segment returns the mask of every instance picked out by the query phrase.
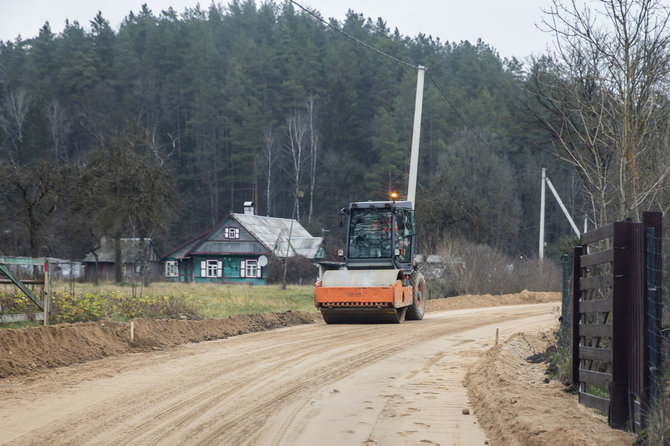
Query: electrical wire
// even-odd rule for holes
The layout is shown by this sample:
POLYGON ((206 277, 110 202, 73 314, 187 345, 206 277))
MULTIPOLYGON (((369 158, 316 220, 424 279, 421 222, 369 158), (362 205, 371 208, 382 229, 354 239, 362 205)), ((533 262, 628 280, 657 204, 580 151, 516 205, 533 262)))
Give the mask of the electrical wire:
MULTIPOLYGON (((364 42, 357 38, 334 26, 312 11, 293 0, 288 0, 293 4, 305 12, 318 20, 330 28, 352 40, 358 44, 374 52, 395 62, 418 71, 419 66, 402 60, 388 54, 364 42)), ((432 76, 426 67, 425 72, 432 83, 442 97, 464 125, 468 131, 472 132, 486 147, 493 151, 493 149, 485 138, 480 135, 467 121, 456 107, 449 99, 437 82, 432 76)))
POLYGON ((476 131, 474 129, 467 121, 464 117, 455 106, 448 98, 439 85, 432 76, 426 69, 426 74, 437 90, 441 96, 455 113, 467 129, 474 134, 476 138, 480 140, 487 148, 493 151, 493 148, 489 144, 487 140, 476 131))
POLYGON ((338 28, 334 26, 312 11, 293 0, 288 0, 293 4, 335 31, 343 35, 366 48, 394 61, 412 69, 417 70, 419 67, 408 62, 401 60, 382 51, 368 44, 338 28))

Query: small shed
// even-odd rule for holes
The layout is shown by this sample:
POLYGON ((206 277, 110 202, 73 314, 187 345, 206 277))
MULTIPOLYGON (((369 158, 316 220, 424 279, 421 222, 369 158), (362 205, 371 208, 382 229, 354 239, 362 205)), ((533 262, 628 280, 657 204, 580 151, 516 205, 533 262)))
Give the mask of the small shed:
MULTIPOLYGON (((142 267, 146 268, 144 276, 152 277, 159 268, 159 257, 151 238, 120 238, 122 276, 125 281, 142 274, 142 267)), ((116 263, 115 256, 115 244, 113 238, 102 237, 98 248, 88 252, 82 261, 85 267, 85 275, 87 280, 95 280, 97 255, 97 276, 99 280, 115 280, 116 263)))
POLYGON ((181 282, 214 282, 223 283, 244 282, 261 285, 266 283, 266 268, 270 256, 274 255, 283 258, 299 255, 311 260, 315 259, 322 241, 322 237, 314 237, 296 220, 255 215, 251 212, 242 213, 230 213, 219 223, 207 231, 175 248, 164 256, 165 266, 165 276, 171 280, 181 282))

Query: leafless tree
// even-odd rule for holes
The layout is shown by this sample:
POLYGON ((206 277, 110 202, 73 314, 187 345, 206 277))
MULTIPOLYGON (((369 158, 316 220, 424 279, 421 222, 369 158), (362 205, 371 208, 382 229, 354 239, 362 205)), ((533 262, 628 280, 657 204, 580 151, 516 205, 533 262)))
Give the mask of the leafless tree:
POLYGON ((38 257, 44 254, 44 233, 52 218, 62 195, 66 175, 66 169, 45 160, 38 160, 28 166, 20 166, 15 163, 6 163, 0 164, 0 186, 4 193, 1 201, 3 209, 10 212, 14 211, 12 219, 17 221, 26 233, 29 246, 29 256, 38 257))
POLYGON ((29 109, 30 97, 28 93, 22 89, 10 92, 6 95, 0 104, 0 126, 10 141, 12 153, 10 153, 10 156, 16 155, 19 149, 19 145, 23 140, 23 127, 26 116, 29 109))
POLYGON ((296 112, 287 119, 287 125, 288 141, 285 147, 289 158, 292 178, 295 189, 296 209, 296 218, 300 220, 300 209, 298 197, 298 193, 302 185, 304 165, 308 154, 306 148, 306 135, 308 131, 308 121, 304 115, 298 112, 296 112))
POLYGON ((170 143, 163 142, 159 141, 156 134, 158 125, 154 124, 153 127, 144 129, 145 137, 144 135, 145 144, 162 167, 168 159, 175 155, 176 148, 176 141, 170 133, 165 134, 170 138, 170 143))
POLYGON ((311 223, 313 212, 314 193, 317 174, 317 157, 320 143, 319 134, 316 124, 317 117, 316 104, 315 105, 316 100, 314 96, 310 96, 306 104, 307 118, 309 130, 309 148, 310 170, 310 191, 308 223, 311 223))
POLYGON ((60 150, 70 126, 70 122, 67 120, 65 111, 56 99, 48 104, 47 111, 47 118, 49 122, 49 126, 52 142, 52 150, 54 158, 57 162, 65 158, 65 154, 60 150))
POLYGON ((275 162, 275 156, 277 142, 275 133, 272 127, 265 127, 263 135, 263 150, 262 154, 264 158, 263 160, 265 165, 266 183, 266 215, 270 216, 272 211, 271 208, 272 177, 273 165, 275 162))
POLYGON ((670 79, 670 35, 668 25, 670 10, 661 0, 598 0, 593 8, 578 6, 576 0, 554 0, 543 21, 547 30, 555 35, 555 50, 536 62, 529 78, 530 91, 540 105, 535 114, 554 137, 554 152, 561 159, 573 165, 590 197, 594 221, 599 225, 629 216, 639 218, 641 209, 666 201, 668 191, 664 189, 670 175, 670 163, 667 155, 670 79))
MULTIPOLYGON (((129 233, 143 241, 153 238, 155 234, 164 231, 174 215, 175 206, 174 193, 176 187, 172 173, 152 151, 152 142, 142 130, 132 127, 123 130, 120 134, 111 139, 107 146, 91 153, 82 172, 77 197, 79 212, 87 214, 87 224, 91 229, 91 233, 99 237, 109 237, 114 240, 115 260, 116 265, 121 265, 121 237, 127 237, 129 233)), ((122 270, 118 266, 115 279, 120 282, 123 278, 121 274, 122 270)), ((148 261, 144 256, 141 261, 145 265, 148 261)))

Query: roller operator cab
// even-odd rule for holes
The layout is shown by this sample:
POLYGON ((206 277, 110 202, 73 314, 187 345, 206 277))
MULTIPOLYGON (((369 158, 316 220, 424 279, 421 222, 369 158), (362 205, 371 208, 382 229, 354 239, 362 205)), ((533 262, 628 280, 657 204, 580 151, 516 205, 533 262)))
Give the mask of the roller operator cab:
POLYGON ((414 231, 414 213, 410 202, 402 201, 400 202, 367 202, 351 203, 348 208, 342 211, 348 217, 347 234, 346 265, 348 269, 360 269, 393 268, 401 270, 408 275, 414 270, 413 261, 416 235, 414 231))
POLYGON ((416 246, 416 224, 411 202, 407 201, 354 202, 341 211, 341 217, 347 217, 347 243, 345 257, 346 269, 326 271, 322 279, 317 284, 315 290, 315 303, 327 323, 366 323, 401 322, 405 319, 422 320, 425 310, 425 280, 417 270, 414 259, 416 246))

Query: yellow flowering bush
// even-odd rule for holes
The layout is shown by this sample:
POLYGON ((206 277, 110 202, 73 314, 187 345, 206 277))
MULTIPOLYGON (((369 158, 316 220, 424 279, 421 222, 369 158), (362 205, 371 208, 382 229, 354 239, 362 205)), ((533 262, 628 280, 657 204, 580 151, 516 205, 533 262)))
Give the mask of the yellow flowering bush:
POLYGON ((21 291, 14 293, 0 292, 0 314, 10 314, 33 313, 39 311, 39 309, 32 300, 21 291))
POLYGON ((69 323, 101 320, 106 317, 107 313, 106 309, 107 305, 106 299, 102 296, 91 293, 86 293, 82 296, 77 297, 67 292, 60 291, 52 294, 52 307, 54 310, 56 322, 69 323))
POLYGON ((71 322, 88 321, 104 319, 118 319, 125 320, 133 318, 174 318, 203 319, 196 308, 193 297, 188 295, 176 296, 153 296, 147 295, 133 297, 116 290, 109 292, 103 292, 99 294, 91 293, 86 293, 82 296, 73 297, 67 292, 56 292, 51 300, 56 312, 56 319, 62 322, 71 322))
MULTIPOLYGON (((68 323, 94 321, 103 319, 126 320, 133 318, 172 318, 203 319, 196 307, 196 303, 192 295, 185 294, 176 296, 154 296, 146 295, 133 297, 122 293, 118 290, 97 292, 87 292, 81 295, 74 295, 67 291, 57 291, 52 294, 51 304, 53 312, 52 321, 56 323, 68 323)), ((32 313, 40 311, 31 300, 21 292, 13 294, 0 292, 0 308, 3 314, 32 313)))

